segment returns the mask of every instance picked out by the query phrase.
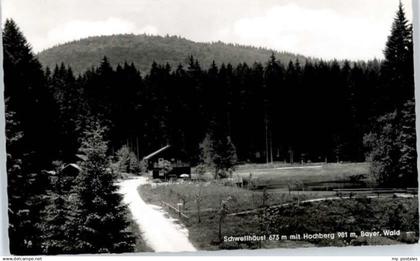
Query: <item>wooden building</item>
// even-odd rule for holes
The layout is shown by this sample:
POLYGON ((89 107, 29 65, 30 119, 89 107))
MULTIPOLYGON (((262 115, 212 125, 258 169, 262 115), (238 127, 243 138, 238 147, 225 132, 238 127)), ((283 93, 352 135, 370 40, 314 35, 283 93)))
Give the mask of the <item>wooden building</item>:
POLYGON ((179 150, 175 147, 168 145, 144 157, 143 160, 148 168, 148 170, 152 172, 153 178, 156 179, 168 180, 171 178, 191 178, 191 165, 184 154, 179 150))

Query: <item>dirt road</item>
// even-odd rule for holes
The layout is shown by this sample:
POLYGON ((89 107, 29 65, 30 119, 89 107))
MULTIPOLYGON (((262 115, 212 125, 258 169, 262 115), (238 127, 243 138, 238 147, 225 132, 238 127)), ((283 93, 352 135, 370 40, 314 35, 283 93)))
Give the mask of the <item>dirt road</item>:
POLYGON ((147 183, 147 179, 143 177, 137 177, 130 179, 124 180, 119 183, 120 188, 119 191, 123 196, 123 201, 128 207, 132 214, 134 220, 138 225, 140 230, 143 234, 144 239, 149 246, 156 252, 173 252, 196 251, 195 247, 191 243, 188 238, 188 231, 180 225, 175 223, 175 220, 167 217, 160 207, 154 205, 146 204, 137 192, 137 188, 141 185, 147 183))

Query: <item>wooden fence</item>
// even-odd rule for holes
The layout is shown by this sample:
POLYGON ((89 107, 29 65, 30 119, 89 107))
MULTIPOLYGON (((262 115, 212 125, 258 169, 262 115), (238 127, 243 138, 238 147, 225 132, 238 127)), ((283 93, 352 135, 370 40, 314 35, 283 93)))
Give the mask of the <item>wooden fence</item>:
POLYGON ((404 194, 417 195, 418 193, 418 188, 408 188, 404 189, 396 188, 361 188, 357 189, 336 189, 332 190, 335 191, 337 195, 338 196, 349 195, 347 196, 368 195, 377 195, 379 198, 379 195, 384 194, 397 194, 399 193, 404 194))
POLYGON ((161 202, 162 207, 167 208, 169 209, 167 210, 171 210, 178 214, 179 218, 184 217, 182 218, 189 219, 189 216, 185 215, 182 210, 182 205, 178 205, 178 207, 175 207, 173 206, 169 203, 162 201, 161 202))

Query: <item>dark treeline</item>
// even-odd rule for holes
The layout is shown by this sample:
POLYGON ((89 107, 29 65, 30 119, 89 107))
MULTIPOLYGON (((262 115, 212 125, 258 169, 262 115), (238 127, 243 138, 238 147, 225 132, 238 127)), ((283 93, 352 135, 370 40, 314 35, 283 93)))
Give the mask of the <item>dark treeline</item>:
POLYGON ((389 95, 381 81, 381 64, 377 61, 366 63, 310 62, 300 65, 299 61, 292 61, 285 67, 273 55, 267 64, 241 64, 236 67, 226 64, 217 67, 214 62, 208 70, 201 69, 200 63, 191 56, 188 68, 154 64, 144 79, 134 65, 125 64, 112 68, 105 57, 98 68, 94 68, 77 78, 63 65, 57 66, 47 78, 59 106, 65 125, 61 127, 66 139, 58 139, 66 143, 59 146, 71 158, 77 148, 78 129, 82 129, 83 117, 90 114, 100 117, 109 130, 108 137, 115 151, 126 143, 141 157, 167 144, 176 145, 187 154, 194 163, 198 160, 198 145, 204 138, 211 124, 220 126, 235 145, 240 161, 254 162, 277 161, 364 161, 363 135, 369 131, 375 118, 400 106, 412 93, 405 93, 401 99, 386 100, 389 95))
POLYGON ((385 60, 368 62, 308 61, 278 61, 273 54, 265 64, 216 65, 217 60, 206 69, 194 57, 190 57, 188 66, 172 68, 168 65, 153 63, 149 72, 141 72, 132 64, 121 64, 114 68, 105 56, 99 66, 76 76, 70 67, 63 64, 51 69, 42 67, 15 23, 7 19, 3 32, 5 85, 8 185, 11 252, 17 254, 37 254, 115 252, 133 251, 132 237, 126 230, 127 224, 113 182, 115 177, 108 173, 110 156, 126 144, 139 158, 168 144, 175 146, 194 164, 200 164, 200 145, 207 136, 227 141, 229 149, 240 162, 301 161, 332 162, 373 160, 373 173, 378 175, 380 184, 390 186, 417 186, 413 72, 412 31, 401 4, 385 49, 385 60), (63 164, 75 162, 75 154, 82 154, 85 160, 79 164, 82 172, 71 181, 59 178, 52 182, 48 170, 56 169, 56 173, 61 173, 63 164), (102 184, 99 188, 91 184, 102 184))

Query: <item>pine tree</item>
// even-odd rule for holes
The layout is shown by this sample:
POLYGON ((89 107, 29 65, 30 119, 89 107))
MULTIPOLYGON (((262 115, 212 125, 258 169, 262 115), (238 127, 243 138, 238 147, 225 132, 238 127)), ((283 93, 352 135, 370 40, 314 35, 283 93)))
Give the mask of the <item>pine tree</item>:
POLYGON ((74 184, 72 176, 65 176, 64 169, 65 165, 61 162, 55 162, 56 167, 54 173, 50 177, 50 188, 46 197, 47 201, 46 207, 41 211, 43 222, 41 225, 42 233, 42 250, 43 254, 53 255, 71 253, 70 249, 73 243, 73 239, 69 235, 68 231, 70 222, 69 222, 72 212, 70 201, 71 196, 70 189, 74 184))
POLYGON ((15 113, 8 108, 8 102, 6 99, 6 112, 5 116, 6 120, 6 137, 7 159, 8 191, 9 236, 11 253, 17 254, 18 252, 24 253, 30 246, 26 243, 31 241, 26 237, 30 235, 25 234, 25 227, 30 224, 29 213, 29 207, 26 203, 26 197, 20 191, 26 182, 26 177, 24 176, 22 160, 23 160, 24 156, 20 150, 22 147, 21 141, 23 133, 20 129, 20 123, 15 118, 15 113))
POLYGON ((369 150, 369 155, 372 162, 372 171, 377 177, 379 184, 386 186, 400 186, 417 187, 417 164, 415 122, 414 101, 413 68, 412 27, 408 23, 401 3, 400 3, 385 50, 385 59, 381 71, 385 86, 389 90, 385 94, 387 97, 380 102, 386 103, 387 109, 384 111, 391 111, 379 118, 369 134, 365 135, 364 142, 369 150))
POLYGON ((117 161, 116 163, 117 167, 117 171, 122 173, 126 173, 139 174, 140 170, 140 164, 137 159, 137 156, 130 149, 127 145, 123 145, 116 153, 117 161))
POLYGON ((9 154, 8 167, 8 189, 10 213, 9 211, 10 228, 9 233, 11 254, 41 254, 40 237, 42 232, 38 229, 42 224, 40 213, 44 203, 43 199, 47 183, 46 176, 42 174, 42 170, 48 168, 52 159, 57 156, 56 129, 56 109, 54 100, 45 83, 44 73, 39 62, 36 58, 21 31, 13 20, 6 20, 3 33, 5 97, 7 101, 6 115, 9 119, 6 125, 8 143, 6 148, 9 154), (17 127, 19 131, 15 132, 17 127))
POLYGON ((399 127, 398 128, 400 131, 397 138, 396 143, 399 144, 400 150, 399 148, 400 155, 398 163, 398 166, 400 166, 399 173, 400 184, 401 183, 409 187, 417 187, 418 183, 417 176, 418 178, 417 165, 416 138, 415 105, 414 99, 406 102, 403 107, 400 113, 399 127))
POLYGON ((286 103, 286 99, 283 88, 284 69, 282 64, 277 60, 273 52, 265 68, 264 75, 264 89, 262 90, 264 97, 264 110, 265 150, 266 162, 273 162, 274 158, 273 146, 279 143, 279 137, 275 137, 274 134, 283 137, 284 135, 284 128, 281 126, 284 122, 279 122, 281 118, 275 117, 275 113, 281 111, 285 111, 289 109, 284 107, 286 103))
POLYGON ((414 80, 413 57, 412 25, 407 20, 401 1, 392 26, 391 33, 387 40, 386 47, 384 51, 385 59, 382 66, 382 72, 383 83, 386 88, 385 106, 388 108, 388 112, 400 107, 408 100, 414 98, 414 80))
POLYGON ((103 139, 104 129, 95 121, 86 132, 79 152, 86 156, 87 160, 81 163, 82 171, 76 180, 76 186, 75 191, 77 198, 75 205, 76 210, 75 223, 75 230, 76 235, 73 253, 117 253, 133 251, 134 243, 134 238, 127 229, 128 225, 126 218, 126 207, 121 204, 121 195, 116 193, 115 176, 111 171, 109 165, 109 160, 106 154, 107 150, 107 144, 103 139))
POLYGON ((13 20, 8 19, 5 23, 3 34, 4 67, 5 97, 9 99, 9 109, 13 110, 16 114, 16 119, 21 122, 22 131, 24 132, 25 151, 30 154, 31 159, 26 163, 31 165, 31 171, 38 171, 50 166, 51 161, 57 156, 57 107, 53 97, 47 87, 44 73, 41 65, 33 53, 29 44, 16 24, 13 20))
POLYGON ((379 184, 383 186, 400 187, 417 187, 417 154, 415 149, 416 145, 415 118, 413 101, 408 101, 402 109, 385 115, 379 118, 374 130, 363 138, 366 146, 370 149, 369 157, 372 162, 371 170, 376 176, 379 184))
POLYGON ((88 111, 81 87, 74 75, 71 68, 61 64, 60 66, 56 66, 52 74, 50 73, 47 67, 46 75, 47 83, 51 93, 52 93, 57 104, 58 112, 58 118, 57 131, 59 146, 59 153, 58 158, 64 161, 71 161, 79 146, 79 138, 82 134, 82 130, 88 114, 88 111))
POLYGON ((216 141, 215 148, 214 162, 217 168, 215 173, 218 173, 219 177, 231 177, 234 170, 234 168, 238 161, 237 153, 236 152, 236 148, 233 143, 230 136, 218 137, 216 141))
MULTIPOLYGON (((215 170, 214 155, 215 154, 214 147, 214 140, 213 142, 212 137, 208 132, 205 137, 199 146, 200 148, 200 160, 203 165, 207 168, 211 170, 215 170)), ((216 173, 215 172, 215 177, 217 177, 216 173)))
POLYGON ((238 160, 236 149, 230 137, 223 131, 217 127, 213 121, 209 130, 201 144, 199 145, 200 149, 200 159, 203 165, 209 169, 213 170, 214 176, 215 179, 220 178, 225 178, 231 175, 238 160))

